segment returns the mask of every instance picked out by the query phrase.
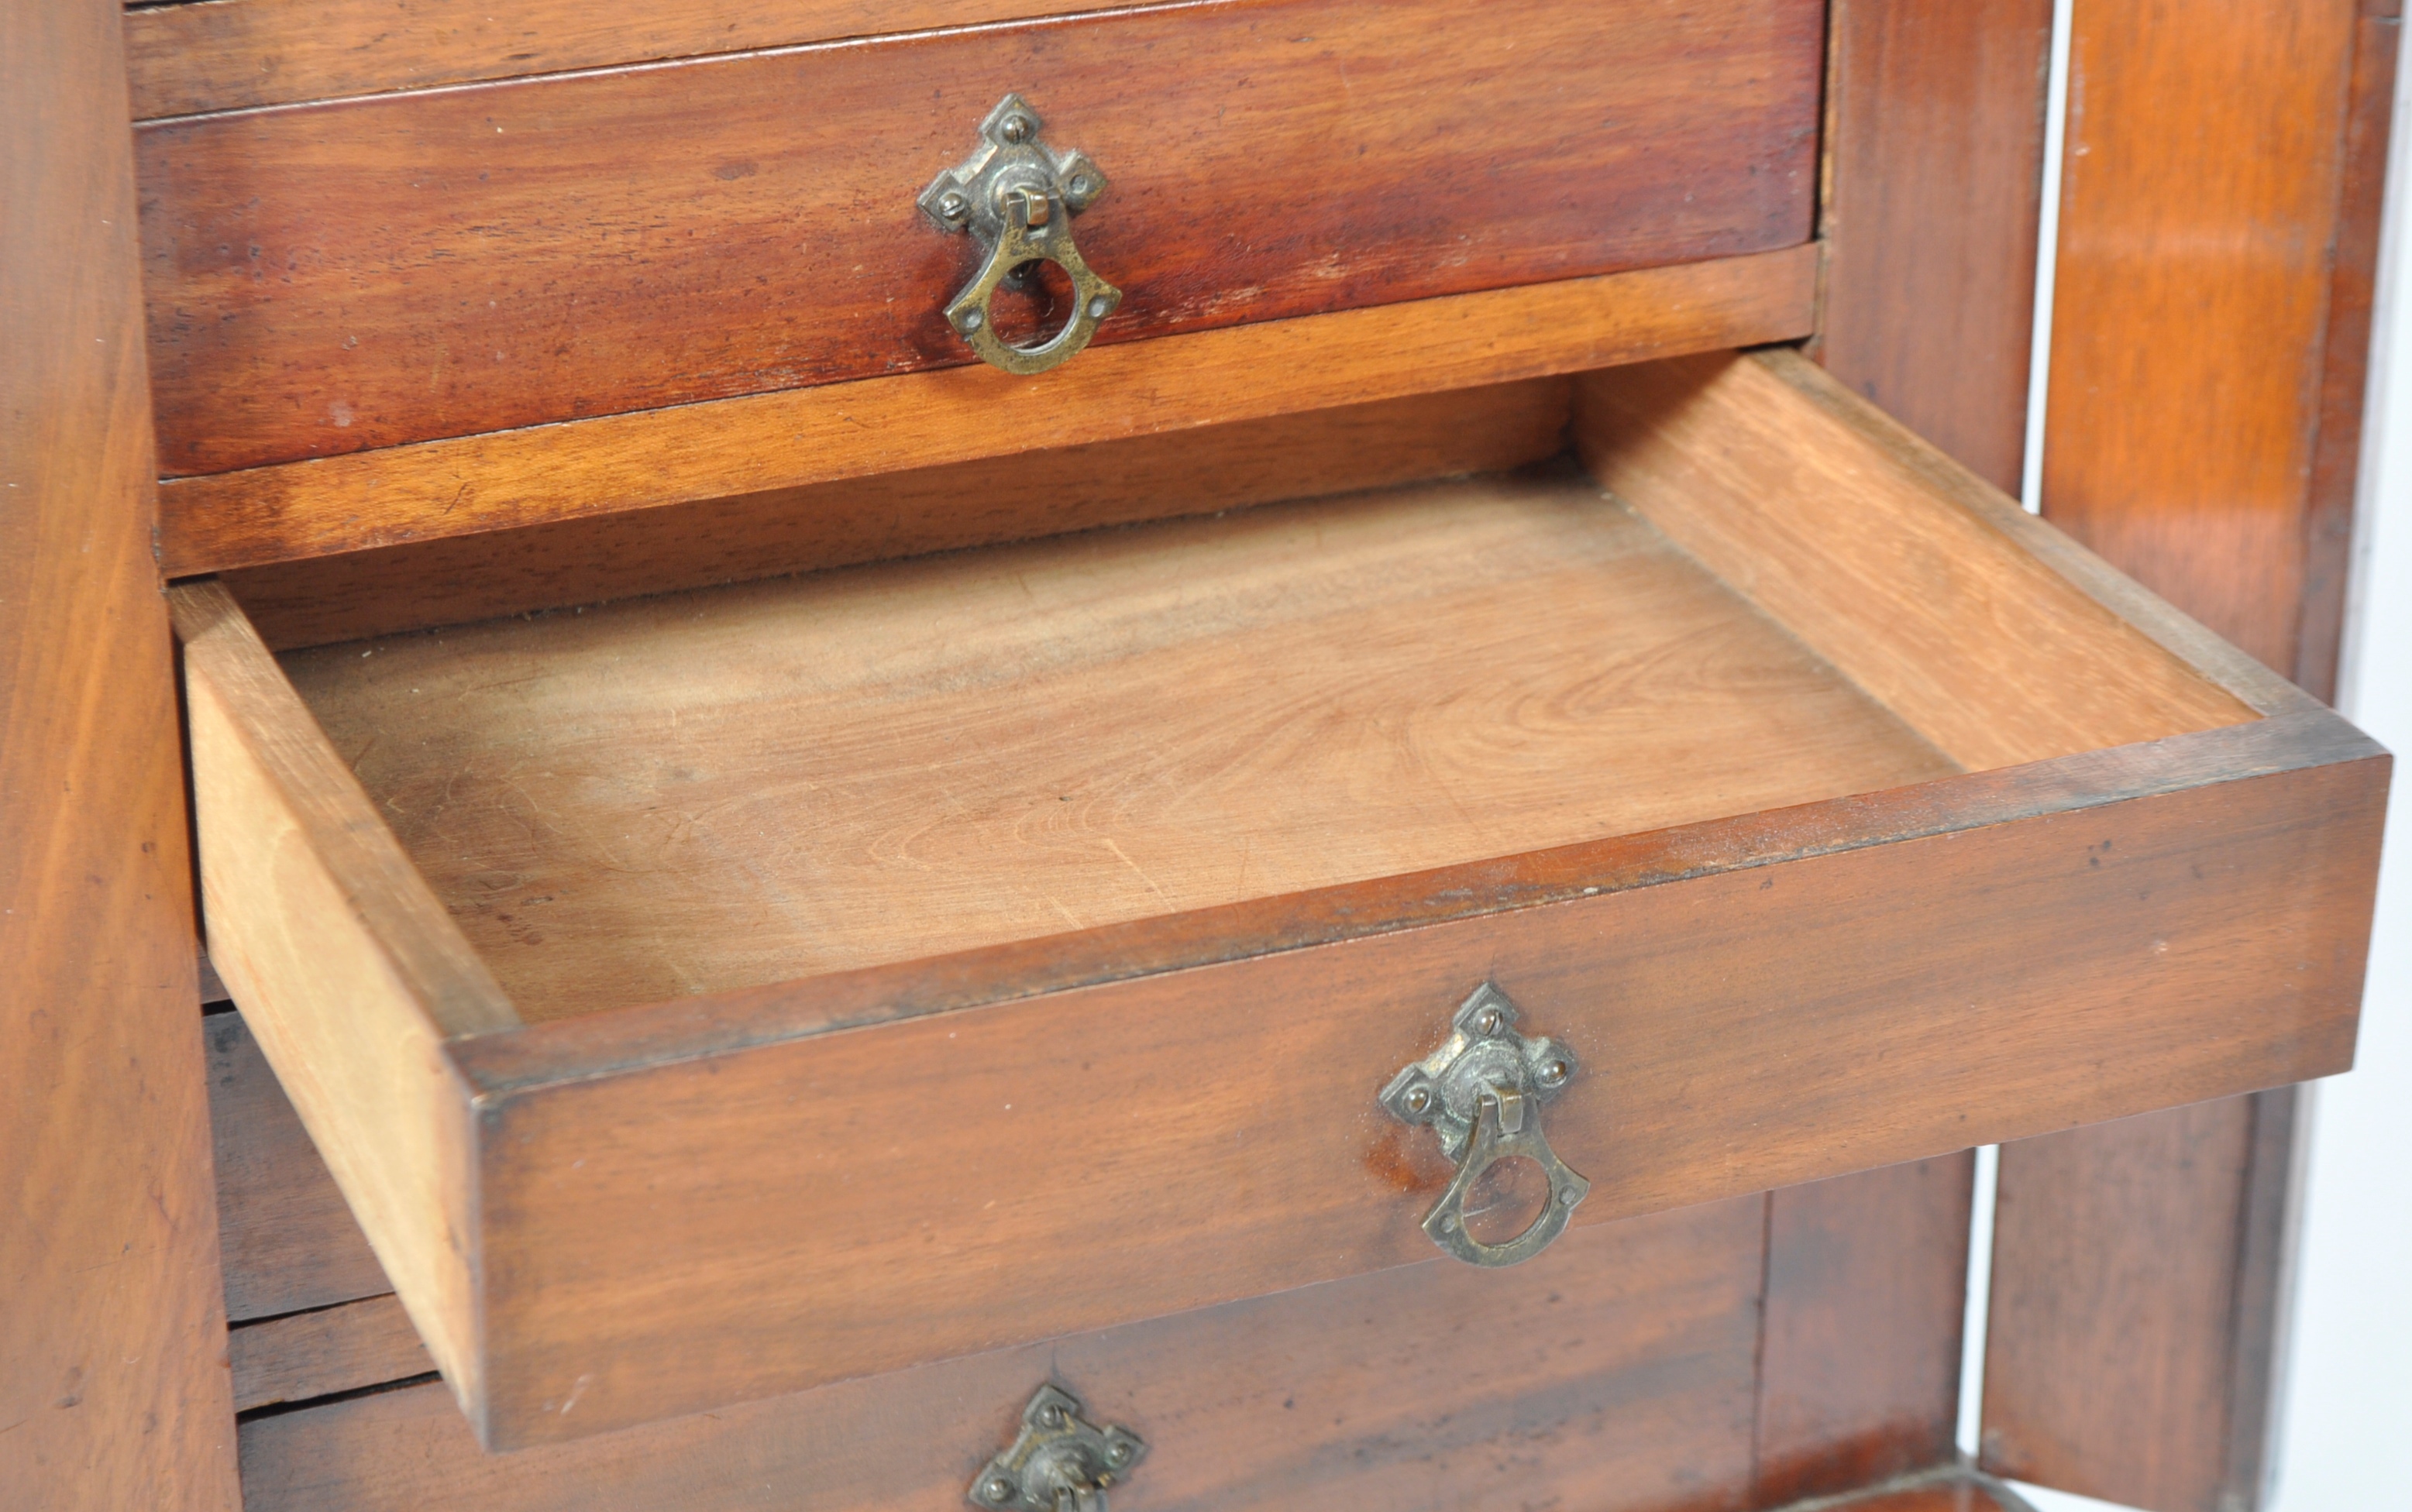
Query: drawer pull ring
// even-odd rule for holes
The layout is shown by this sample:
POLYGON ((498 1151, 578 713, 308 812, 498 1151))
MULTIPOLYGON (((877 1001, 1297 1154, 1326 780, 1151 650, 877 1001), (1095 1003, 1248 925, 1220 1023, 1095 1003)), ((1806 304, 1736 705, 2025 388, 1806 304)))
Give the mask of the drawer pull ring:
POLYGON ((1081 1404, 1067 1392, 1050 1384, 1039 1388, 1023 1411, 1021 1431, 1012 1446, 993 1458, 973 1481, 968 1496, 975 1505, 1001 1512, 1106 1512, 1106 1489, 1145 1457, 1146 1446, 1137 1435, 1117 1425, 1100 1429, 1083 1419, 1081 1404))
POLYGON ((946 321, 984 361, 1011 374, 1043 373, 1079 354, 1123 299, 1120 291, 1091 270, 1075 245, 1070 222, 1104 195, 1108 180, 1093 162, 1079 151, 1056 153, 1039 142, 1040 118, 1018 94, 1008 94, 982 121, 980 145, 963 163, 941 172, 917 200, 922 213, 944 232, 969 232, 987 252, 978 270, 945 307, 946 321), (1016 345, 996 332, 991 304, 999 286, 1029 276, 1037 262, 1052 262, 1067 275, 1072 288, 1071 315, 1059 332, 1035 346, 1016 345))
POLYGON ((1459 1169, 1420 1226, 1443 1251, 1469 1263, 1488 1267, 1510 1266, 1536 1255, 1562 1233, 1591 1183, 1559 1160, 1541 1132, 1539 1109, 1570 1081, 1578 1069, 1571 1051, 1547 1038, 1527 1038, 1514 1030, 1518 1008, 1497 987, 1485 982, 1453 1015, 1451 1038, 1431 1055, 1400 1070, 1379 1097, 1384 1108, 1407 1123, 1432 1124, 1459 1169), (1541 1210, 1521 1235, 1497 1245, 1478 1240, 1467 1231, 1465 1204, 1483 1175, 1498 1161, 1518 1157, 1532 1160, 1547 1177, 1547 1196, 1541 1210))

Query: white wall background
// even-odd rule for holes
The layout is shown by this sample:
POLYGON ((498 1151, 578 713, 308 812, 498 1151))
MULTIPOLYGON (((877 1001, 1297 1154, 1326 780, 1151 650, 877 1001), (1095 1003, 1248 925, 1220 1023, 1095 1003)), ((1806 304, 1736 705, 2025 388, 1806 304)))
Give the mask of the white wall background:
MULTIPOLYGON (((2340 708, 2399 756, 2356 1069, 2317 1085, 2313 1095, 2309 1167, 2278 1449, 2273 1512, 2405 1512, 2412 1507, 2412 66, 2399 83, 2389 187, 2340 708)), ((2107 1504, 2024 1488, 2041 1512, 2090 1512, 2107 1504)))

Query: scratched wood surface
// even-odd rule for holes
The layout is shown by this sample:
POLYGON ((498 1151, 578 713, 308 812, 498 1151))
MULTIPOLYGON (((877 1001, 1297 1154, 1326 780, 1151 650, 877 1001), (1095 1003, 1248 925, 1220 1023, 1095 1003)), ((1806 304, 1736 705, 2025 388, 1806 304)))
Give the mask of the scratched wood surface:
POLYGON ((684 997, 1332 885, 1912 782, 1958 769, 1585 480, 1461 482, 1155 526, 294 653, 286 669, 411 857, 528 1020, 684 997))
POLYGON ((941 313, 978 260, 971 240, 928 227, 914 198, 973 146, 978 123, 1009 89, 1026 93, 1052 145, 1089 153, 1113 187, 1077 225, 1083 255, 1127 294, 1098 343, 1794 246, 1810 235, 1824 9, 1814 0, 1717 0, 1584 8, 1538 0, 1219 0, 1215 2, 187 118, 137 133, 161 467, 188 475, 975 361, 941 313))

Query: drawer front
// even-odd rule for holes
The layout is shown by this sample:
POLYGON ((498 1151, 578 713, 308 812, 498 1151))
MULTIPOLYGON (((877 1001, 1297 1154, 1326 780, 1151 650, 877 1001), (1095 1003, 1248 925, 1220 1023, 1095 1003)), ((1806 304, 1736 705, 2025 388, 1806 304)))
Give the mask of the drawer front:
MULTIPOLYGON (((565 1445, 484 1455, 441 1386, 418 1387, 256 1419, 241 1430, 247 1512, 414 1512, 432 1505, 491 1512, 725 1512, 765 1506, 840 1512, 953 1512, 987 1459, 1007 1446, 1033 1389, 1051 1380, 1077 1394, 1095 1422, 1127 1427, 1146 1442, 1145 1459, 1110 1491, 1111 1506, 1135 1512, 1220 1512, 1318 1506, 1467 1512, 1559 1505, 1598 1512, 1742 1507, 1749 1503, 1765 1202, 1751 1197, 1585 1231, 1520 1271, 1481 1272, 1436 1262, 1178 1317, 927 1367, 565 1445)), ((1079 1256, 1056 1253, 1034 1268, 1031 1285, 1082 1285, 1079 1256)))
POLYGON ((1008 90, 1027 95, 1052 147, 1088 153, 1111 186, 1077 225, 1081 252, 1125 294, 1099 343, 1789 246, 1810 234, 1823 13, 1817 0, 1624 0, 1610 6, 1434 0, 1380 5, 1285 0, 1181 7, 779 51, 154 123, 139 133, 154 391, 164 469, 193 474, 972 361, 940 311, 978 261, 969 237, 941 235, 916 209, 917 195, 972 149, 980 121, 1008 90))

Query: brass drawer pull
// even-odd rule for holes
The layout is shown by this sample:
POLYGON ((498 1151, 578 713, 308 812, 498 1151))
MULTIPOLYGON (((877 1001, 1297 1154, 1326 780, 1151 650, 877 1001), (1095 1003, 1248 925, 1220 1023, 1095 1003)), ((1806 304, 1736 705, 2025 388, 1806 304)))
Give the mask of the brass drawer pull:
POLYGON ((1023 1411, 1022 1430, 1012 1445, 993 1459, 974 1480, 967 1496, 975 1505, 999 1512, 1106 1512, 1106 1489, 1145 1457, 1146 1446, 1137 1435, 1117 1425, 1100 1429, 1083 1419, 1081 1402, 1051 1384, 1039 1388, 1023 1411))
POLYGON ((962 164, 940 173, 917 201, 926 216, 943 231, 968 231, 988 252, 978 272, 944 309, 949 323, 984 361, 1012 374, 1032 374, 1052 369, 1080 352, 1120 302, 1122 293, 1091 270, 1075 245, 1070 222, 1102 197, 1108 181, 1093 162, 1078 151, 1056 154, 1039 142, 1040 119, 1018 94, 1008 94, 981 123, 982 144, 962 164), (1034 346, 1018 346, 996 332, 991 304, 998 287, 1042 261, 1056 264, 1070 278, 1073 293, 1071 316, 1055 335, 1034 346))
POLYGON ((1455 1177, 1420 1226, 1442 1250, 1474 1265, 1503 1268, 1532 1257, 1559 1237, 1591 1183, 1559 1160, 1542 1134, 1538 1110, 1572 1079, 1578 1066, 1571 1052, 1548 1038, 1527 1038, 1514 1030, 1518 1009, 1503 991, 1485 982, 1455 1012, 1450 1039, 1431 1055, 1400 1070, 1379 1098, 1387 1110, 1407 1123, 1434 1124, 1447 1152, 1460 1163, 1455 1177), (1529 1158, 1544 1171, 1549 1187, 1541 1211, 1521 1235, 1497 1245, 1476 1240, 1466 1229, 1465 1201, 1485 1172, 1499 1160, 1529 1158))

